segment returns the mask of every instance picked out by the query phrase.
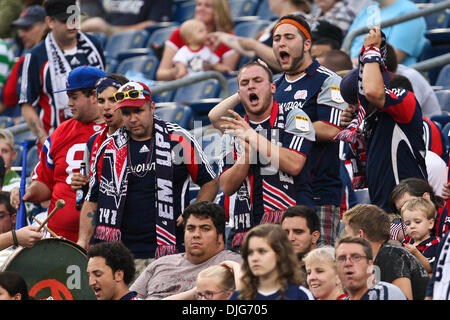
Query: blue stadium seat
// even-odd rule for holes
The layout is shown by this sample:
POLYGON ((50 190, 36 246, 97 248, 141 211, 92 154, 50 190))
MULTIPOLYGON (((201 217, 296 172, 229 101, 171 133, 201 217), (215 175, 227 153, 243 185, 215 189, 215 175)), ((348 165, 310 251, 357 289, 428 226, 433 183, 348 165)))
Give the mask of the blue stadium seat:
POLYGON ((189 106, 191 109, 193 113, 194 121, 201 121, 203 126, 209 125, 210 123, 208 116, 209 111, 215 106, 223 100, 220 98, 212 98, 210 99, 204 99, 190 103, 189 106))
POLYGON ((441 110, 445 111, 450 112, 450 89, 445 89, 443 90, 439 90, 435 92, 436 95, 441 106, 441 110))
POLYGON ((147 27, 145 28, 148 33, 150 37, 154 31, 164 28, 169 27, 175 26, 178 27, 179 25, 180 24, 176 21, 168 21, 164 22, 160 22, 147 27))
POLYGON ((235 27, 234 32, 237 36, 249 38, 255 38, 255 37, 260 31, 272 23, 270 22, 272 21, 259 19, 254 21, 249 21, 240 23, 235 27))
POLYGON ((126 74, 128 70, 138 71, 142 73, 147 79, 154 80, 155 78, 156 71, 158 67, 159 63, 159 59, 155 56, 151 55, 147 55, 145 56, 141 56, 129 58, 122 61, 117 68, 116 72, 122 74, 126 74))
POLYGON ((149 37, 147 42, 146 47, 151 48, 163 48, 165 41, 170 38, 171 34, 178 28, 176 25, 171 25, 173 26, 164 27, 156 30, 152 32, 152 33, 149 37))
POLYGON ((448 64, 444 66, 439 73, 438 77, 435 83, 435 86, 441 86, 445 88, 449 88, 450 90, 450 64, 448 64))
POLYGON ((38 149, 37 145, 35 145, 29 149, 27 155, 27 163, 26 172, 27 178, 31 174, 34 168, 38 162, 39 160, 38 149))
POLYGON ((34 143, 36 142, 36 138, 33 133, 29 130, 28 131, 14 135, 15 143, 20 145, 22 142, 27 141, 34 143))
MULTIPOLYGON (((428 40, 425 45, 423 49, 422 54, 420 58, 420 61, 422 61, 436 57, 447 53, 450 52, 450 43, 448 44, 435 44, 428 40)), ((440 66, 427 70, 429 81, 431 85, 434 85, 441 70, 443 66, 440 66)))
POLYGON ((6 128, 14 126, 14 119, 12 117, 6 116, 0 116, 0 128, 6 128))
POLYGON ((445 28, 449 27, 450 19, 450 10, 446 9, 448 10, 444 10, 436 12, 435 13, 424 16, 427 26, 427 30, 430 30, 440 28, 445 28))
POLYGON ((89 34, 95 37, 99 42, 103 49, 106 45, 108 40, 108 36, 104 33, 100 32, 91 32, 87 34, 89 34))
POLYGON ((232 77, 227 80, 229 87, 230 95, 237 93, 238 89, 238 86, 237 77, 232 77))
POLYGON ((436 123, 439 123, 441 126, 442 129, 446 124, 450 122, 450 115, 448 112, 442 111, 444 112, 440 115, 436 115, 431 117, 430 120, 431 120, 436 123))
POLYGON ((220 93, 221 89, 218 80, 214 79, 207 79, 209 80, 202 81, 191 85, 178 88, 172 101, 183 103, 184 102, 188 104, 200 100, 210 98, 219 98, 220 93))
POLYGON ((271 20, 272 21, 277 19, 278 17, 275 13, 271 11, 269 6, 268 1, 261 1, 261 2, 258 8, 257 7, 256 15, 263 19, 271 20))
POLYGON ((170 103, 156 103, 155 110, 155 115, 166 121, 179 124, 183 128, 187 129, 191 129, 193 120, 192 110, 188 107, 178 103, 168 102, 170 103))
POLYGON ((450 42, 450 28, 435 28, 437 29, 433 29, 426 31, 425 36, 428 39, 434 44, 449 44, 450 42))
POLYGON ((20 144, 15 143, 14 148, 16 152, 16 159, 12 161, 12 167, 21 167, 22 165, 22 156, 23 146, 20 144))
POLYGON ((183 3, 182 3, 176 7, 175 12, 173 16, 173 20, 178 21, 176 22, 182 23, 187 20, 193 18, 195 13, 195 9, 196 3, 193 1, 188 1, 183 3))
POLYGON ((255 0, 229 0, 229 4, 232 18, 235 18, 245 16, 251 16, 255 14, 258 7, 259 1, 255 0))
POLYGON ((147 42, 149 35, 146 30, 136 30, 134 31, 130 31, 118 33, 113 35, 108 41, 105 48, 105 55, 107 59, 117 59, 119 52, 124 52, 130 49, 139 48, 144 48, 147 42))
POLYGON ((175 94, 176 90, 172 90, 170 91, 166 91, 162 93, 154 95, 152 95, 152 98, 155 103, 162 102, 169 102, 173 101, 173 98, 175 94))

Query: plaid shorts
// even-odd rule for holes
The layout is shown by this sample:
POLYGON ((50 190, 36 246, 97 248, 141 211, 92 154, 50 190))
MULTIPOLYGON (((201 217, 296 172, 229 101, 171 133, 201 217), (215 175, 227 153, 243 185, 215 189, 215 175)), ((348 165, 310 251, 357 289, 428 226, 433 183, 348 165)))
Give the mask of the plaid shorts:
POLYGON ((317 209, 317 213, 319 217, 320 221, 320 237, 318 243, 320 245, 329 245, 334 246, 335 241, 338 236, 340 217, 340 206, 330 205, 324 205, 320 206, 316 205, 317 209))

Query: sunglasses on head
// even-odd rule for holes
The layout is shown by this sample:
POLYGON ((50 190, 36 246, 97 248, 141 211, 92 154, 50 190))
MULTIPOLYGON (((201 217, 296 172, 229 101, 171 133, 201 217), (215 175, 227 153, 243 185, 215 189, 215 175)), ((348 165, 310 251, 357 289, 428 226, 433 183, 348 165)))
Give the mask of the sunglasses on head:
POLYGON ((118 92, 114 93, 113 95, 116 101, 119 102, 123 100, 127 97, 128 97, 131 99, 139 99, 141 92, 145 94, 150 94, 148 91, 144 90, 133 89, 128 91, 118 92))

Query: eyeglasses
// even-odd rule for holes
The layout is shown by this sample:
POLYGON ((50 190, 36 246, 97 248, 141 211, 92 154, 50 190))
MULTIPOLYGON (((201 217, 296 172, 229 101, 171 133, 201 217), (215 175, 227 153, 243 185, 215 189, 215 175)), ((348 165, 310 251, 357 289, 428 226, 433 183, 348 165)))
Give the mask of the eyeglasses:
POLYGON ((347 259, 352 263, 356 263, 358 262, 363 258, 369 259, 367 258, 369 257, 358 254, 353 254, 349 256, 348 257, 343 255, 344 256, 338 256, 336 260, 338 264, 344 264, 347 260, 347 259))
POLYGON ((207 300, 211 300, 214 296, 214 295, 219 294, 225 292, 224 290, 216 292, 208 291, 204 292, 206 293, 201 293, 197 292, 194 294, 194 298, 197 300, 203 299, 203 298, 207 300))
POLYGON ((114 93, 113 95, 116 101, 119 102, 123 100, 127 97, 128 97, 131 99, 139 99, 141 92, 145 94, 150 94, 150 92, 143 90, 133 89, 133 90, 118 92, 114 93))

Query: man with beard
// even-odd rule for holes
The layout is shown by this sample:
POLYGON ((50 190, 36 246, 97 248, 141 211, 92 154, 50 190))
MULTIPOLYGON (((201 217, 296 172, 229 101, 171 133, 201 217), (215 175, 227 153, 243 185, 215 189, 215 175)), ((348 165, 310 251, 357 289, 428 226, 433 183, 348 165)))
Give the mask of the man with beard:
POLYGON ((239 247, 246 232, 255 225, 267 222, 279 222, 283 211, 292 206, 299 204, 314 206, 307 172, 304 167, 314 138, 314 129, 308 117, 302 110, 298 109, 287 112, 279 107, 273 96, 275 89, 271 71, 265 66, 257 62, 250 62, 241 68, 237 77, 239 88, 238 94, 230 97, 214 108, 211 113, 212 125, 225 131, 222 150, 224 156, 219 180, 222 190, 234 207, 233 231, 235 232, 231 247, 239 247), (245 109, 245 118, 231 110, 240 100, 245 109), (232 117, 224 117, 228 109, 232 117))
POLYGON ((340 94, 340 82, 341 78, 332 71, 320 65, 316 60, 311 57, 311 32, 308 24, 302 17, 289 15, 280 18, 273 31, 273 49, 275 57, 285 73, 275 82, 277 88, 274 97, 281 107, 287 111, 295 109, 302 109, 312 121, 316 136, 316 141, 313 145, 308 163, 311 167, 312 189, 314 200, 320 220, 321 228, 320 232, 321 236, 320 243, 333 245, 337 234, 340 216, 341 191, 340 168, 338 153, 339 144, 333 139, 341 130, 339 123, 339 116, 343 109, 347 106, 340 94))

